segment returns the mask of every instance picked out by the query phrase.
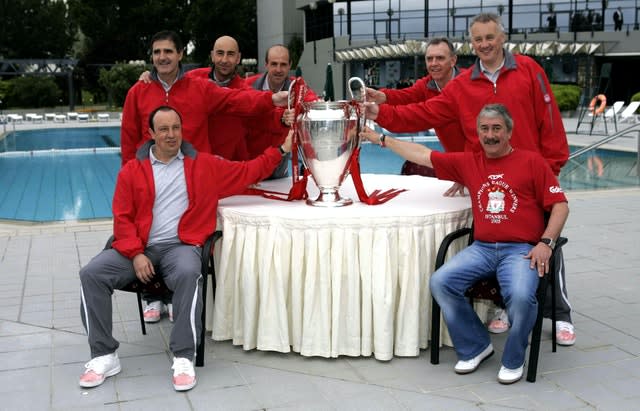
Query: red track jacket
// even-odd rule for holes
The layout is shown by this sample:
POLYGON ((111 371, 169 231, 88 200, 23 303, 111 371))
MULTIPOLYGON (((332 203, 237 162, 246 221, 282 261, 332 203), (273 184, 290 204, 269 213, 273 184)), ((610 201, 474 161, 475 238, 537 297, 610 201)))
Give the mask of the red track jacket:
POLYGON ((531 58, 520 55, 514 55, 505 50, 505 62, 495 85, 480 72, 479 60, 470 68, 449 82, 440 95, 425 102, 403 106, 380 105, 379 115, 376 120, 381 126, 401 132, 412 132, 445 125, 452 121, 459 121, 466 139, 465 150, 481 151, 477 135, 476 124, 477 116, 483 106, 492 103, 500 103, 506 106, 513 118, 514 126, 511 142, 513 147, 539 152, 547 160, 556 176, 567 160, 569 153, 568 144, 561 116, 547 78, 541 67, 531 58))
MULTIPOLYGON (((245 123, 245 119, 237 116, 224 114, 215 113, 209 116, 208 126, 209 142, 212 153, 227 159, 237 161, 249 159, 246 143, 248 132, 245 123)), ((210 77, 212 68, 202 68, 189 71, 185 73, 185 77, 190 77, 199 78, 212 81, 210 77)), ((244 79, 236 74, 225 88, 234 89, 242 89, 249 88, 246 84, 244 79)))
MULTIPOLYGON (((232 162, 208 153, 198 153, 191 144, 183 141, 181 149, 184 155, 185 178, 189 204, 178 225, 178 235, 183 244, 202 245, 206 239, 216 228, 216 216, 218 199, 243 192, 248 185, 256 183, 269 176, 281 160, 282 156, 278 148, 269 148, 260 156, 253 160, 245 162, 232 162)), ((136 152, 136 159, 125 164, 118 175, 113 201, 114 231, 113 247, 123 255, 129 258, 143 252, 147 244, 153 217, 152 212, 155 199, 155 189, 153 173, 149 156, 149 150, 154 141, 148 141, 136 152)))
POLYGON ((262 92, 258 93, 254 90, 233 90, 219 87, 213 82, 195 78, 187 78, 181 72, 169 92, 165 92, 154 70, 152 74, 153 81, 149 84, 139 81, 129 90, 124 104, 121 131, 121 142, 122 164, 132 159, 140 146, 150 139, 148 120, 149 114, 160 105, 168 105, 176 109, 182 116, 183 135, 189 136, 189 141, 199 152, 211 153, 208 129, 208 118, 210 114, 217 113, 233 114, 245 117, 254 115, 259 112, 270 111, 274 108, 271 97, 272 93, 262 92))
MULTIPOLYGON (((400 89, 382 89, 386 96, 386 104, 393 105, 404 105, 423 102, 429 99, 437 96, 441 93, 430 74, 416 81, 411 87, 400 89)), ((464 134, 458 121, 452 121, 445 125, 434 127, 438 138, 446 152, 457 152, 464 151, 465 145, 465 141, 464 134)), ((459 74, 458 70, 454 67, 454 78, 459 74)), ((389 128, 390 131, 398 131, 393 128, 389 128)))

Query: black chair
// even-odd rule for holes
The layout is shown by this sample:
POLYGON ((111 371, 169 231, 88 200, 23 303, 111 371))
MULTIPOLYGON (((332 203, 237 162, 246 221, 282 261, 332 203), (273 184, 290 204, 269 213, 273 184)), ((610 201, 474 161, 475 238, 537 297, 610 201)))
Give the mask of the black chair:
MULTIPOLYGON (((549 273, 540 279, 537 291, 538 311, 536 320, 531 335, 530 352, 526 380, 530 382, 536 381, 544 308, 547 287, 551 286, 552 312, 552 351, 556 353, 556 337, 555 298, 556 291, 554 285, 558 275, 558 271, 560 255, 558 251, 569 241, 564 237, 559 237, 549 262, 549 273)), ((488 299, 497 304, 502 304, 502 298, 497 280, 495 279, 477 281, 465 294, 473 305, 473 299, 488 299)), ((432 297, 431 324, 431 335, 430 352, 432 364, 439 364, 440 326, 441 309, 436 300, 432 297)), ((473 243, 473 229, 465 227, 448 234, 441 243, 436 258, 435 269, 440 268, 444 263, 450 245, 458 239, 468 235, 468 244, 473 243)))
MULTIPOLYGON (((216 286, 213 253, 213 246, 217 240, 222 237, 222 231, 216 231, 208 237, 203 245, 201 261, 201 267, 203 279, 203 307, 201 319, 201 329, 200 342, 197 348, 195 365, 199 367, 204 366, 204 341, 206 328, 205 325, 208 275, 212 275, 212 287, 214 299, 216 286)), ((156 275, 152 281, 146 284, 138 280, 133 281, 126 286, 121 291, 131 292, 136 293, 140 322, 143 335, 146 335, 146 326, 144 319, 142 301, 142 292, 161 297, 165 295, 170 291, 162 279, 160 275, 156 275)), ((114 238, 115 237, 111 236, 103 249, 110 249, 114 238)))

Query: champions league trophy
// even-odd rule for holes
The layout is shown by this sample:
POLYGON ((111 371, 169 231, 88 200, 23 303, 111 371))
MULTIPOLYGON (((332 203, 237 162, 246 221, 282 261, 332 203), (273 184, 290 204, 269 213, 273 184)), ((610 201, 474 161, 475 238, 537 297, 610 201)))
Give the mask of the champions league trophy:
POLYGON ((364 96, 365 85, 361 79, 354 77, 348 81, 352 101, 318 102, 302 102, 302 112, 296 119, 299 132, 298 137, 298 148, 305 166, 310 172, 320 191, 319 197, 315 200, 308 199, 307 204, 315 206, 330 207, 346 206, 352 204, 352 199, 340 197, 339 188, 347 175, 353 152, 359 147, 360 138, 359 133, 364 123, 364 107, 355 101, 351 87, 351 82, 358 81, 364 96))

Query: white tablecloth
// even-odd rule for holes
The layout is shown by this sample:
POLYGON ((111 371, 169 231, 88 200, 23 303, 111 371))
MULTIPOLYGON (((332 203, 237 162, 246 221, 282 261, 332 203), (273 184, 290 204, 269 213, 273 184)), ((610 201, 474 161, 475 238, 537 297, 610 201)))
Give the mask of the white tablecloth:
MULTIPOLYGON (((394 356, 416 356, 428 343, 431 297, 427 286, 439 244, 447 233, 471 223, 470 197, 447 198, 441 195, 452 183, 419 176, 362 175, 368 193, 375 189, 404 188, 409 190, 383 205, 369 206, 358 202, 350 177, 342 186, 341 193, 353 199, 354 205, 336 208, 311 207, 302 201, 288 202, 267 199, 257 196, 235 196, 219 202, 218 227, 223 230, 222 243, 217 245, 216 271, 217 287, 213 312, 212 337, 216 340, 231 340, 244 348, 288 352, 292 350, 306 356, 336 357, 340 355, 358 356, 374 354, 377 359, 388 360, 394 356)), ((265 188, 286 192, 292 181, 288 178, 260 184, 265 188)), ((311 198, 317 196, 318 191, 311 179, 308 190, 311 198)))

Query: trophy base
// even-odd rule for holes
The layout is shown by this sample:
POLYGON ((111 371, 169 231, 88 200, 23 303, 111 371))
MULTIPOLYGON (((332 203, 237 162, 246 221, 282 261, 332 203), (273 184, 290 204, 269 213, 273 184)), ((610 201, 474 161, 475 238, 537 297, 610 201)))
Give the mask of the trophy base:
POLYGON ((340 197, 338 190, 327 190, 325 191, 321 190, 320 194, 316 200, 309 199, 305 200, 308 205, 319 207, 340 207, 349 205, 353 204, 352 199, 340 197))

